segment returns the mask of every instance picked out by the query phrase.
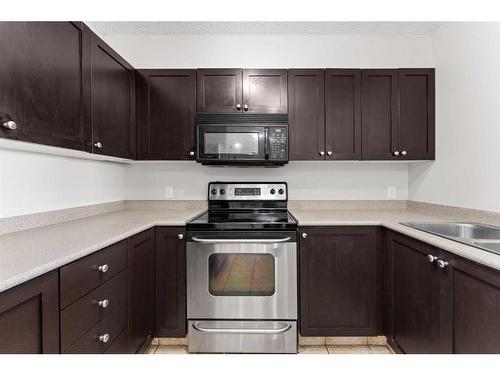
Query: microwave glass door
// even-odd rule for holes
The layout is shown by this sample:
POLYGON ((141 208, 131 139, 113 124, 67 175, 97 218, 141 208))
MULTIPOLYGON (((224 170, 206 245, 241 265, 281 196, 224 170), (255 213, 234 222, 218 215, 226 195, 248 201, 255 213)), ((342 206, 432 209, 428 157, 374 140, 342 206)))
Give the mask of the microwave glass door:
POLYGON ((257 156, 259 153, 259 135, 257 132, 239 133, 227 133, 205 132, 204 136, 205 152, 209 154, 217 154, 240 155, 257 156))

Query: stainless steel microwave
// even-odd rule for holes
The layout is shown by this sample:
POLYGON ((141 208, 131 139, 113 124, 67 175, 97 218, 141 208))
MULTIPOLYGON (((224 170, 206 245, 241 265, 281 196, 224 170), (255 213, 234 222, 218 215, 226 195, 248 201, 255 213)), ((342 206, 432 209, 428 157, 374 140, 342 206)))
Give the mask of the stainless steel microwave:
POLYGON ((276 114, 214 114, 203 113, 196 116, 197 144, 197 162, 209 165, 235 165, 258 166, 279 166, 288 163, 288 115, 276 114))

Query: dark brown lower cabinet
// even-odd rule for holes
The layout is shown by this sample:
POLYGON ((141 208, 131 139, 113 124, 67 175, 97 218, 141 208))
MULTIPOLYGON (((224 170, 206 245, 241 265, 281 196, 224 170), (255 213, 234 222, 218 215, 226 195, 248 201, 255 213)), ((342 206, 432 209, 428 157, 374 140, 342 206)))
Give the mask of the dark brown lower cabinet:
POLYGON ((452 326, 450 305, 451 289, 451 277, 449 269, 440 269, 436 261, 444 256, 442 251, 424 243, 393 232, 389 232, 387 246, 387 265, 386 274, 389 278, 389 296, 387 314, 389 321, 387 325, 389 339, 393 339, 401 351, 405 353, 452 353, 452 326), (437 258, 433 262, 429 262, 429 255, 437 258))
POLYGON ((321 227, 309 228, 305 227, 301 229, 299 257, 300 257, 300 333, 304 336, 371 336, 377 334, 378 324, 377 297, 377 245, 378 227, 321 227))
POLYGON ((491 269, 468 261, 450 254, 449 262, 452 269, 453 289, 454 293, 453 304, 453 315, 451 319, 454 323, 454 353, 464 354, 491 353, 500 354, 500 272, 491 269))
POLYGON ((129 347, 129 352, 135 353, 146 342, 152 333, 154 311, 154 294, 155 246, 155 227, 131 237, 128 241, 129 307, 128 337, 129 347))
POLYGON ((155 299, 155 321, 154 336, 159 337, 184 337, 186 334, 186 267, 185 252, 184 227, 156 227, 156 276, 155 299))
POLYGON ((35 279, 8 290, 0 294, 0 353, 5 354, 21 353, 26 354, 59 353, 59 307, 58 284, 58 271, 53 271, 35 279))

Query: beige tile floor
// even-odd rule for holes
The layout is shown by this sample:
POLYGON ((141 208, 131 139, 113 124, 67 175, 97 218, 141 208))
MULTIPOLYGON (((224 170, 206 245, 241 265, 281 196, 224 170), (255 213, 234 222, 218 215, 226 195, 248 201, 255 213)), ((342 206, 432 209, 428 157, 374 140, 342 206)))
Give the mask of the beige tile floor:
MULTIPOLYGON (((312 345, 308 346, 299 346, 299 354, 393 354, 387 346, 379 345, 312 345)), ((187 347, 183 345, 151 345, 146 352, 146 354, 187 354, 187 347)))

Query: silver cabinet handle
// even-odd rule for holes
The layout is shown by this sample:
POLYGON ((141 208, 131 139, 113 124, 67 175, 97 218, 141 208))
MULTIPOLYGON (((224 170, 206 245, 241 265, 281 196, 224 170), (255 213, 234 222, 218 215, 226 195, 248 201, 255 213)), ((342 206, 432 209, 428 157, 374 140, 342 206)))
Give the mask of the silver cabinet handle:
POLYGON ((430 263, 431 261, 431 263, 437 260, 437 257, 431 254, 430 253, 427 257, 430 263))
POLYGON ((407 151, 403 150, 402 152, 401 150, 401 155, 404 156, 408 155, 407 154, 407 151))
POLYGON ((102 149, 103 146, 101 142, 97 142, 93 145, 97 148, 100 149, 102 149))
POLYGON ((245 111, 249 109, 249 108, 248 104, 245 104, 243 108, 244 108, 245 111))
POLYGON ((105 343, 107 343, 109 341, 110 335, 107 333, 106 333, 102 335, 100 335, 99 334, 98 341, 105 343))
POLYGON ((327 154, 329 156, 330 156, 334 153, 332 151, 328 151, 327 154))
POLYGON ((241 110, 241 104, 237 103, 239 104, 236 104, 236 108, 237 110, 241 110))
POLYGON ((304 239, 308 237, 307 233, 303 232, 302 235, 302 236, 304 239))
POLYGON ((99 267, 97 268, 99 272, 105 273, 107 272, 109 268, 108 264, 104 264, 104 265, 97 266, 99 267))
POLYGON ((202 243, 277 243, 289 241, 292 238, 288 236, 283 238, 271 239, 225 239, 227 238, 219 239, 206 239, 193 236, 191 241, 202 243))
POLYGON ((17 125, 15 121, 11 120, 8 120, 4 122, 3 121, 2 126, 5 128, 10 130, 14 130, 17 129, 17 125))
POLYGON ((447 261, 439 260, 438 259, 437 263, 439 267, 443 269, 447 267, 450 264, 447 261))
POLYGON ((325 152, 324 151, 320 151, 319 154, 320 156, 324 156, 325 154, 325 152))
POLYGON ((182 240, 184 237, 184 235, 182 234, 178 234, 177 238, 178 236, 178 239, 182 240))
POLYGON ((280 328, 266 329, 259 329, 237 328, 206 328, 200 327, 199 322, 196 322, 191 325, 194 329, 200 332, 211 333, 223 333, 240 334, 244 333, 251 334, 272 334, 283 333, 289 330, 293 326, 289 323, 280 328))
POLYGON ((109 300, 107 299, 103 299, 105 300, 98 301, 98 306, 104 309, 108 307, 109 303, 109 300))
POLYGON ((195 154, 195 152, 194 151, 190 151, 189 154, 189 156, 194 156, 195 154))
POLYGON ((399 156, 400 154, 400 152, 398 151, 394 151, 393 154, 395 156, 399 156))

